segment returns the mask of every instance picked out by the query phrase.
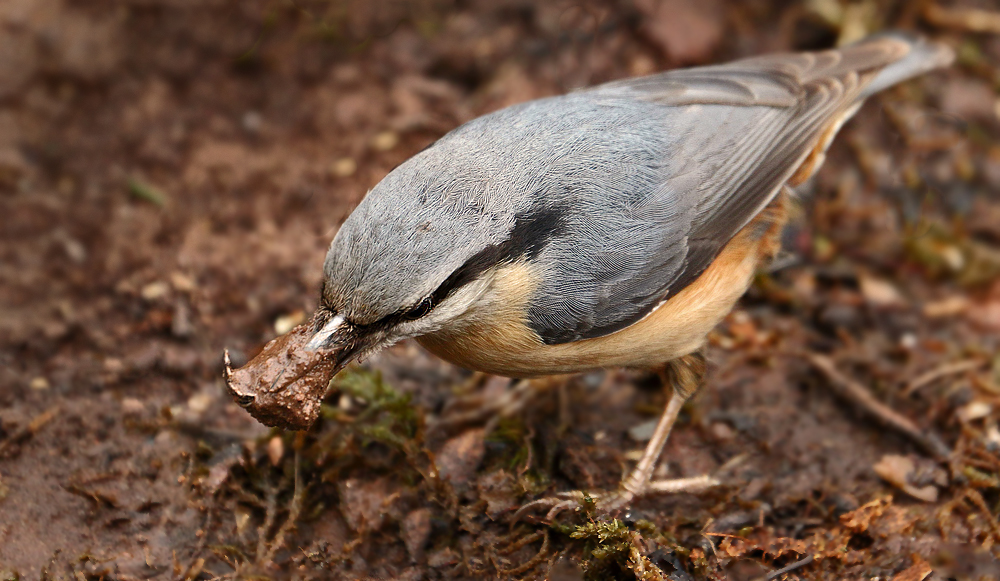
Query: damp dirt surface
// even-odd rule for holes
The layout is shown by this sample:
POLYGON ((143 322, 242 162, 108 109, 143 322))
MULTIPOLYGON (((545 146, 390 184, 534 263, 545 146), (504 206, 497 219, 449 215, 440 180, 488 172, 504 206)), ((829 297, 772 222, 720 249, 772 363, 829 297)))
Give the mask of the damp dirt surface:
POLYGON ((0 579, 422 579, 928 580, 997 578, 1000 535, 1000 120, 1000 11, 987 0, 752 2, 713 0, 392 2, 215 0, 6 0, 0 3, 0 579), (517 513, 518 506, 570 490, 612 490, 633 465, 666 399, 656 374, 616 370, 519 385, 453 368, 407 342, 338 375, 311 431, 283 432, 261 426, 231 400, 222 381, 224 347, 239 367, 276 336, 307 320, 316 305, 325 248, 353 206, 392 168, 463 121, 507 105, 628 76, 781 50, 825 48, 876 29, 914 29, 956 47, 958 64, 873 98, 842 131, 817 177, 805 185, 781 255, 710 338, 708 383, 685 408, 656 473, 658 480, 712 474, 723 484, 706 492, 645 496, 620 513, 605 516, 587 500, 550 516, 542 505, 517 513), (532 399, 495 417, 490 409, 521 395, 532 399))

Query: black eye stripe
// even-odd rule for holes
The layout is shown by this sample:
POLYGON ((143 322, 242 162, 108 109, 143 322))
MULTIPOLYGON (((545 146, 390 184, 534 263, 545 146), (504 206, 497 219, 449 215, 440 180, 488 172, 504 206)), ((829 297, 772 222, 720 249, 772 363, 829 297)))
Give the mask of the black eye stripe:
POLYGON ((564 233, 566 221, 566 210, 556 207, 519 214, 507 239, 497 244, 488 246, 468 259, 464 264, 453 272, 430 296, 430 300, 436 305, 460 288, 476 279, 484 272, 501 264, 510 263, 523 258, 530 260, 535 259, 550 240, 564 233))
POLYGON ((519 259, 534 260, 550 240, 566 232, 566 212, 564 208, 555 207, 535 210, 519 214, 507 239, 496 244, 488 246, 468 259, 463 265, 458 268, 427 297, 408 310, 399 310, 369 324, 360 324, 347 321, 355 335, 362 336, 393 327, 403 321, 412 321, 422 317, 460 288, 475 280, 484 272, 499 265, 513 262, 519 259))

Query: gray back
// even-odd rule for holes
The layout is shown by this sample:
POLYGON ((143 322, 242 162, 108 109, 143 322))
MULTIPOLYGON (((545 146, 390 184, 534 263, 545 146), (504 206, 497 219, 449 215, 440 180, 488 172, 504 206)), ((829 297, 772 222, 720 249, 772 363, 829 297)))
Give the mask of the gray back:
MULTIPOLYGON (((864 90, 887 64, 900 77, 899 63, 917 41, 896 37, 883 37, 839 51, 757 58, 716 67, 681 70, 517 105, 476 119, 460 127, 391 172, 366 197, 336 235, 325 264, 324 302, 355 323, 371 323, 417 303, 485 249, 510 241, 513 232, 528 232, 537 245, 520 244, 545 275, 529 309, 529 325, 549 344, 605 335, 635 322, 696 278, 730 239, 766 205, 812 149, 821 133, 867 95, 864 90), (517 228, 539 216, 547 217, 539 231, 517 228)), ((921 60, 913 65, 913 75, 929 67, 921 60)))

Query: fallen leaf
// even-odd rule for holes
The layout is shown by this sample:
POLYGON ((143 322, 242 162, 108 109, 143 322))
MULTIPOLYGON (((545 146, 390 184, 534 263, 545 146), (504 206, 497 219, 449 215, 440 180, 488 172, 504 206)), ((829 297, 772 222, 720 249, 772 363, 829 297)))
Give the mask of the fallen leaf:
POLYGON ((371 481, 367 481, 359 479, 350 479, 342 482, 338 485, 341 511, 350 528, 356 531, 365 530, 371 531, 380 529, 384 523, 388 506, 398 495, 391 495, 389 481, 385 478, 381 478, 371 481))
POLYGON ((891 497, 884 497, 869 502, 855 510, 841 515, 840 519, 842 524, 848 528, 856 532, 862 532, 866 531, 874 520, 881 516, 892 503, 891 497))
POLYGON ((859 278, 859 284, 861 292, 866 302, 874 306, 881 307, 896 307, 905 305, 906 301, 900 292, 893 284, 888 281, 867 275, 861 275, 859 278))
POLYGON ((914 564, 908 568, 892 577, 892 581, 922 581, 930 575, 933 571, 932 567, 918 555, 913 555, 914 564))
POLYGON ((428 564, 430 567, 437 568, 453 565, 459 562, 460 558, 458 553, 450 547, 447 547, 428 555, 428 564))
POLYGON ((922 311, 925 317, 933 319, 951 317, 963 314, 968 308, 970 303, 966 297, 960 295, 956 295, 924 304, 922 311))
POLYGON ((422 557, 424 549, 429 539, 431 531, 431 510, 427 508, 419 508, 409 513, 403 520, 401 524, 401 536, 408 553, 412 561, 416 562, 422 557))
POLYGON ((485 455, 484 429, 473 429, 447 441, 441 450, 436 454, 435 461, 440 477, 455 485, 466 484, 471 478, 485 455))
POLYGON ((897 455, 885 455, 873 466, 873 470, 883 479, 913 497, 923 501, 932 503, 937 501, 939 492, 936 486, 930 485, 919 487, 912 485, 910 480, 915 471, 914 462, 908 457, 897 455))

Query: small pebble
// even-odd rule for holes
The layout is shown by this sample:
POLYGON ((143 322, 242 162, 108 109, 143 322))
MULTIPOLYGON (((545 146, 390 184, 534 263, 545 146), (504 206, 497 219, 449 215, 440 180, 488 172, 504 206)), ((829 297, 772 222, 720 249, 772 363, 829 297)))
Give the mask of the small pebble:
POLYGON ((123 415, 130 416, 134 416, 142 414, 145 410, 145 405, 139 399, 132 397, 122 398, 121 405, 123 415))
POLYGON ((629 429, 628 434, 634 440, 638 442, 644 442, 649 441, 652 437, 658 421, 656 418, 639 424, 629 429))
POLYGON ((180 272, 175 271, 170 276, 171 285, 179 292, 192 292, 196 287, 195 281, 192 277, 180 272))
POLYGON ((397 146, 399 142, 399 137, 397 133, 390 131, 385 131, 377 134, 371 141, 371 146, 375 151, 385 152, 391 150, 397 146))
POLYGON ((357 163, 354 159, 345 157, 346 158, 341 158, 333 162, 330 167, 330 172, 334 177, 341 178, 345 178, 354 174, 357 170, 357 163))
POLYGON ((284 455, 284 444, 283 439, 279 436, 275 436, 268 442, 267 449, 267 454, 270 461, 273 466, 279 466, 284 455))
POLYGON ((249 133, 255 134, 259 132, 263 124, 263 119, 260 113, 254 111, 250 111, 245 113, 241 121, 242 128, 249 133))
POLYGON ((278 317, 275 321, 274 326, 275 332, 279 335, 283 335, 289 332, 298 325, 305 321, 305 313, 299 310, 292 313, 278 317))
POLYGON ((50 385, 47 379, 39 376, 34 378, 30 381, 29 386, 32 390, 46 390, 50 388, 50 385))
POLYGON ((207 411, 215 399, 206 393, 199 393, 190 397, 187 403, 190 410, 196 414, 200 415, 207 411))
POLYGON ((140 294, 142 298, 148 301, 153 301, 166 295, 170 291, 168 284, 162 281, 155 281, 142 287, 140 294))
POLYGON ((82 243, 76 239, 67 237, 62 242, 67 255, 75 264, 81 264, 87 259, 87 253, 86 249, 82 243))
POLYGON ((104 370, 110 373, 119 373, 124 371, 125 366, 121 359, 113 357, 107 357, 103 362, 104 370))
POLYGON ((194 330, 190 314, 190 309, 184 301, 178 301, 175 307, 173 316, 171 322, 171 333, 176 337, 183 338, 188 337, 193 334, 194 330))
POLYGON ((735 437, 736 433, 729 425, 723 422, 713 422, 710 427, 711 435, 717 440, 723 442, 731 440, 735 437))

